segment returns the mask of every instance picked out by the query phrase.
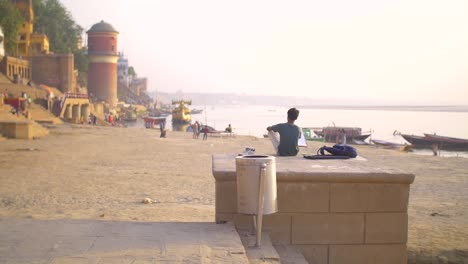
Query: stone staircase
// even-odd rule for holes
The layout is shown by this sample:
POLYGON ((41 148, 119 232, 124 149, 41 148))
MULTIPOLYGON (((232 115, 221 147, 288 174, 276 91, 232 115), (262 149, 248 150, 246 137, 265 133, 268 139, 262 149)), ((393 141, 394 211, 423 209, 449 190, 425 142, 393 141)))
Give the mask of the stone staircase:
POLYGON ((0 73, 0 83, 6 83, 8 84, 12 83, 11 80, 7 79, 9 78, 7 77, 2 73, 0 73))
POLYGON ((63 121, 44 108, 40 105, 33 103, 29 106, 29 110, 31 115, 31 119, 38 123, 51 124, 63 124, 63 121))
POLYGON ((9 112, 8 107, 4 106, 3 109, 0 109, 0 135, 4 135, 1 137, 32 138, 38 138, 46 136, 49 134, 49 130, 42 126, 38 123, 33 120, 28 119, 22 115, 14 115, 9 112), (17 124, 15 129, 15 123, 17 124), (17 132, 11 132, 15 130, 17 132), (30 136, 24 136, 28 134, 30 136), (8 133, 5 131, 9 131, 8 133))

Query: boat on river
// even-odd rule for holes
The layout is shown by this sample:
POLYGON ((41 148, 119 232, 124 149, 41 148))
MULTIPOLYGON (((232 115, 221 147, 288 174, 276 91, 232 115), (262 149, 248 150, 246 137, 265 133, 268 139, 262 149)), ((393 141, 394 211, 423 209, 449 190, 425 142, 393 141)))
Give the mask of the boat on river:
POLYGON ((191 121, 191 111, 187 106, 187 105, 191 105, 192 101, 178 100, 177 101, 173 100, 171 105, 177 105, 172 111, 172 122, 174 123, 185 124, 189 124, 191 121))
POLYGON ((324 138, 317 135, 315 135, 317 134, 312 132, 315 130, 320 129, 322 128, 314 128, 304 127, 303 129, 302 127, 302 132, 306 140, 310 141, 314 141, 323 142, 326 140, 324 138))
POLYGON ((336 142, 341 139, 344 133, 346 136, 347 143, 360 142, 364 142, 371 134, 362 134, 362 129, 357 127, 346 127, 330 126, 328 127, 324 127, 320 129, 314 129, 313 132, 318 136, 323 138, 327 142, 336 142))
POLYGON ((402 137, 416 148, 425 149, 434 149, 435 147, 440 150, 449 150, 468 151, 468 139, 457 138, 437 135, 435 134, 424 134, 424 136, 420 136, 404 134, 401 134, 402 137))
POLYGON ((401 151, 411 151, 414 147, 413 145, 403 144, 388 141, 376 139, 372 139, 369 141, 375 145, 381 147, 391 149, 397 149, 401 151))
POLYGON ((145 128, 154 128, 155 125, 159 125, 161 123, 165 123, 166 121, 166 117, 161 117, 145 116, 143 117, 145 128))
POLYGON ((192 109, 191 112, 192 116, 194 114, 201 114, 203 111, 203 109, 192 109))

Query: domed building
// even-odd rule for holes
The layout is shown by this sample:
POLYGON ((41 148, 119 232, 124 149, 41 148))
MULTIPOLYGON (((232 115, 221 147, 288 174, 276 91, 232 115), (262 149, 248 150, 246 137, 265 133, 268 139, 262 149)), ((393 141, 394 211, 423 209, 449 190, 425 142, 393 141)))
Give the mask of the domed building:
POLYGON ((88 92, 92 98, 108 103, 111 107, 117 105, 117 63, 119 57, 117 51, 117 37, 118 33, 111 24, 102 21, 92 26, 87 32, 88 36, 88 56, 89 60, 88 77, 88 92))

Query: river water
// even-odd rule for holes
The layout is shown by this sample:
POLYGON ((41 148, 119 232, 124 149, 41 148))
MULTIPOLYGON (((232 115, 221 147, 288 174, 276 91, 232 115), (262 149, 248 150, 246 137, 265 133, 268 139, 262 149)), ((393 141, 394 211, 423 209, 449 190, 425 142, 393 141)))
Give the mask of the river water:
MULTIPOLYGON (((405 134, 423 135, 423 133, 435 133, 439 135, 468 139, 468 112, 413 111, 381 110, 351 110, 329 109, 300 109, 300 114, 296 124, 301 127, 316 127, 335 126, 361 127, 363 134, 371 131, 371 138, 389 141, 396 143, 406 143, 402 137, 394 134, 395 130, 405 134)), ((266 132, 266 127, 279 123, 286 122, 288 107, 252 105, 248 106, 242 105, 214 105, 200 106, 194 105, 190 109, 204 109, 203 113, 192 115, 192 122, 198 121, 223 131, 231 123, 235 133, 241 135, 249 135, 261 138, 266 132)), ((456 155, 468 156, 468 153, 448 153, 447 156, 456 155)), ((422 151, 422 154, 432 155, 432 151, 422 151)), ((167 124, 171 124, 171 119, 169 115, 167 124)))

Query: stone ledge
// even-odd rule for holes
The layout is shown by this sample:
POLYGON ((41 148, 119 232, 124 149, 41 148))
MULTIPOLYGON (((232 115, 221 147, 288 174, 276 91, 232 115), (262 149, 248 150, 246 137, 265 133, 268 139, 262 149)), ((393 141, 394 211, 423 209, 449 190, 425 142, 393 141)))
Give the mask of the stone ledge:
POLYGON ((24 139, 32 139, 33 137, 33 122, 31 121, 13 121, 5 120, 7 121, 0 120, 0 131, 4 136, 9 138, 24 139))
MULTIPOLYGON (((385 168, 374 166, 370 162, 352 159, 346 160, 308 160, 301 157, 276 157, 276 173, 278 182, 304 182, 357 183, 390 183, 409 184, 413 183, 415 177, 414 174, 405 173, 391 168, 385 168)), ((212 158, 212 170, 216 181, 236 181, 236 176, 235 159, 236 155, 220 154, 215 154, 212 158)))

